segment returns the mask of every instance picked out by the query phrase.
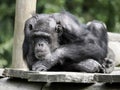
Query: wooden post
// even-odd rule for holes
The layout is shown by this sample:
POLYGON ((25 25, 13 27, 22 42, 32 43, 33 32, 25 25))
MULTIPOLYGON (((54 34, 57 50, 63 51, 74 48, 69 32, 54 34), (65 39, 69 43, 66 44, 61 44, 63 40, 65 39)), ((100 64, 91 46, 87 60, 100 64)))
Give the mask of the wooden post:
POLYGON ((15 20, 14 35, 13 50, 12 62, 12 66, 10 67, 15 68, 20 68, 25 69, 26 67, 26 66, 23 59, 22 54, 22 47, 24 36, 24 32, 23 34, 24 29, 24 25, 26 20, 29 18, 35 13, 36 9, 36 1, 38 0, 16 0, 16 7, 15 20))

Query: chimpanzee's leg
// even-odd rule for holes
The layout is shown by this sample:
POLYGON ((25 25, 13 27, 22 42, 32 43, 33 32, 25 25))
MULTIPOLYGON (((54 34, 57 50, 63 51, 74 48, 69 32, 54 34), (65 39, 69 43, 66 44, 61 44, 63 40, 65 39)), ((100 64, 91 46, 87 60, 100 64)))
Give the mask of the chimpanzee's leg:
POLYGON ((84 72, 93 73, 104 72, 105 69, 101 66, 103 65, 101 65, 96 61, 93 59, 87 59, 80 62, 81 63, 76 63, 69 65, 66 66, 66 70, 69 71, 77 71, 84 72))

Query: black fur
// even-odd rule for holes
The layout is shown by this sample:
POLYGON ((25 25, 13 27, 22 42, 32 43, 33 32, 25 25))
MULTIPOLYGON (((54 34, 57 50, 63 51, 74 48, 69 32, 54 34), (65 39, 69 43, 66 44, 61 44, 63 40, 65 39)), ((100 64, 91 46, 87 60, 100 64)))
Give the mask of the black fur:
MULTIPOLYGON (((107 63, 105 58, 107 58, 108 46, 107 31, 105 26, 102 22, 96 21, 92 21, 85 25, 79 23, 75 16, 67 12, 60 12, 62 13, 46 14, 38 14, 26 21, 24 32, 25 33, 25 37, 23 45, 23 57, 27 64, 30 70, 41 71, 46 71, 50 70, 51 71, 55 70, 62 71, 73 71, 92 72, 111 72, 112 70, 111 68, 110 71, 106 71, 106 65, 107 63), (38 51, 42 50, 45 51, 37 44, 41 44, 39 43, 43 42, 45 46, 42 47, 45 48, 47 53, 42 56, 41 54, 34 52, 36 47, 38 51), (50 41, 51 42, 46 41, 45 38, 46 36, 50 41), (34 41, 38 40, 37 41, 37 42, 34 41)), ((113 66, 113 65, 109 67, 107 67, 108 68, 114 67, 113 66)), ((109 59, 106 60, 109 61, 109 59)))

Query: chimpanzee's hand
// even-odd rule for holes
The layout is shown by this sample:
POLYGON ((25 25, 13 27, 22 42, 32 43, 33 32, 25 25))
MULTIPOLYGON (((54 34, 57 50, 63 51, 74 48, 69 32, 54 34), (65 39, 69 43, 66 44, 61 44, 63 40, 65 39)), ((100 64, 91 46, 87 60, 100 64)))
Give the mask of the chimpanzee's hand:
POLYGON ((47 67, 44 65, 42 65, 41 61, 36 62, 32 67, 32 70, 35 71, 47 71, 47 67))
POLYGON ((102 65, 102 67, 106 68, 105 69, 104 73, 111 73, 114 69, 115 65, 114 60, 107 58, 105 58, 105 61, 102 65))
POLYGON ((47 71, 48 70, 57 63, 56 61, 56 57, 51 55, 52 54, 50 54, 46 55, 43 59, 44 60, 40 60, 35 63, 32 67, 32 70, 35 71, 47 71))

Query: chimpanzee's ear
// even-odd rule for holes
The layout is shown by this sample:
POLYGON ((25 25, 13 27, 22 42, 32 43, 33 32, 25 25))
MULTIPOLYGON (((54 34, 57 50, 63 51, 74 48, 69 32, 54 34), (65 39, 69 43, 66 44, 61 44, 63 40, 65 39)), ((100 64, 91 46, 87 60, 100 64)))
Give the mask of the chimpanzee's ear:
POLYGON ((58 34, 60 37, 63 33, 63 29, 64 30, 63 26, 62 26, 60 21, 58 22, 57 23, 55 29, 55 30, 58 34))

